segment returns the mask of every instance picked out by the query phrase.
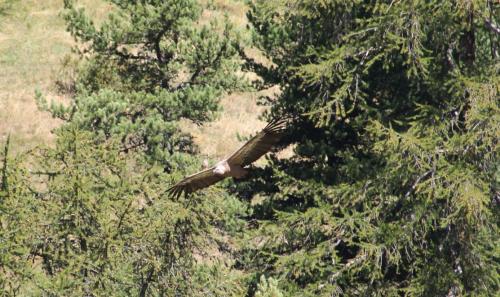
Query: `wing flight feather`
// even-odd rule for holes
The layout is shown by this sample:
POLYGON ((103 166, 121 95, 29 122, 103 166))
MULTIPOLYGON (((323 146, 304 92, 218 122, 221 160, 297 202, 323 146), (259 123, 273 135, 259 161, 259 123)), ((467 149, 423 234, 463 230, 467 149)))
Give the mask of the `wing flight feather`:
POLYGON ((214 167, 210 168, 186 177, 166 191, 174 198, 179 198, 183 193, 187 195, 198 190, 209 186, 216 183, 224 178, 223 176, 213 173, 214 167))
POLYGON ((227 159, 227 162, 232 165, 246 166, 254 162, 271 149, 281 138, 286 126, 287 120, 283 119, 279 120, 275 120, 271 122, 261 131, 247 142, 227 159))

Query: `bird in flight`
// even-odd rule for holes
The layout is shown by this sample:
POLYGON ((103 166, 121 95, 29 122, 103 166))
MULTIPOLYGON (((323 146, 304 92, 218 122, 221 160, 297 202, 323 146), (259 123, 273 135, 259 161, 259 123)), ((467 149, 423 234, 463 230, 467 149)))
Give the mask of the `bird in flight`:
POLYGON ((286 126, 287 120, 282 119, 271 121, 267 126, 228 157, 220 161, 213 166, 192 175, 188 176, 167 190, 172 197, 177 198, 183 194, 187 195, 201 189, 212 185, 222 180, 227 177, 242 178, 249 172, 244 167, 254 162, 269 151, 276 145, 281 138, 285 130, 286 126))

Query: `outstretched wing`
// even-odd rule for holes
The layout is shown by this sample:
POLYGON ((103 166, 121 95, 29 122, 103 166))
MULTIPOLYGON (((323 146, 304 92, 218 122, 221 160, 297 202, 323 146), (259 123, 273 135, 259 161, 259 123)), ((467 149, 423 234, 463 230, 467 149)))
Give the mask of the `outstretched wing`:
POLYGON ((207 187, 216 183, 224 178, 223 176, 217 175, 213 173, 214 167, 205 170, 186 177, 166 191, 174 198, 178 198, 183 194, 187 195, 200 189, 207 187))
POLYGON ((276 144, 277 144, 284 132, 286 126, 287 120, 281 119, 283 120, 276 120, 271 122, 261 131, 247 142, 227 159, 227 162, 231 165, 238 165, 243 167, 252 163, 269 151, 276 144))

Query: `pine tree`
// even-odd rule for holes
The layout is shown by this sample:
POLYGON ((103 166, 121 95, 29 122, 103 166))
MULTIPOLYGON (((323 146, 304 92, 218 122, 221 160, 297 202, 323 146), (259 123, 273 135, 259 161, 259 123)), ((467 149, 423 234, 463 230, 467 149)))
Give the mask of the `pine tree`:
MULTIPOLYGON (((227 195, 198 196, 185 199, 172 200, 165 194, 169 184, 164 181, 172 177, 159 166, 153 167, 141 163, 141 155, 120 153, 120 142, 96 143, 91 132, 75 129, 64 129, 57 132, 57 142, 54 148, 38 149, 17 159, 4 161, 3 187, 0 193, 0 285, 2 296, 208 296, 241 296, 243 289, 239 276, 231 273, 227 252, 219 251, 219 244, 237 227, 242 208, 236 199, 227 195)), ((200 165, 191 161, 192 166, 200 165)))
POLYGON ((257 275, 264 272, 278 278, 281 290, 290 296, 494 296, 499 289, 498 232, 499 217, 498 174, 498 141, 500 133, 499 78, 499 6, 493 1, 294 1, 252 1, 249 18, 253 26, 255 43, 273 63, 267 67, 247 58, 249 67, 261 73, 265 85, 279 84, 282 91, 277 100, 271 101, 271 117, 293 116, 297 118, 287 141, 296 143, 295 156, 287 160, 274 160, 267 184, 251 187, 261 200, 253 205, 252 226, 242 264, 257 275))
MULTIPOLYGON (((169 177, 161 167, 143 166, 140 155, 120 153, 119 143, 96 144, 91 133, 75 129, 65 129, 58 132, 56 148, 40 149, 32 166, 38 170, 32 173, 29 185, 35 185, 38 177, 40 186, 35 191, 36 197, 25 210, 29 212, 31 225, 23 228, 28 239, 22 247, 29 250, 23 256, 40 263, 40 267, 22 290, 27 293, 30 285, 37 289, 29 294, 38 295, 69 296, 204 296, 208 293, 217 296, 227 296, 234 292, 242 291, 236 278, 227 278, 228 268, 224 263, 209 263, 207 259, 195 259, 196 255, 205 257, 204 251, 208 249, 217 250, 218 233, 225 231, 226 219, 232 215, 238 215, 238 209, 217 206, 223 199, 231 201, 231 197, 214 197, 210 200, 200 197, 175 200, 168 199, 166 192, 169 177), (205 278, 219 284, 211 288, 203 286, 205 278)), ((20 183, 17 188, 24 189, 20 183)))
POLYGON ((21 155, 16 158, 9 154, 10 144, 10 136, 8 136, 1 158, 2 163, 0 175, 0 284, 0 296, 15 296, 22 295, 32 278, 34 273, 31 261, 29 244, 31 228, 33 227, 32 208, 36 201, 35 197, 31 193, 27 177, 28 173, 25 167, 20 165, 24 155, 21 155))
MULTIPOLYGON (((243 205, 232 196, 217 190, 188 198, 172 199, 166 191, 173 181, 200 167, 200 160, 192 154, 195 150, 189 136, 179 131, 178 122, 182 117, 200 124, 210 119, 218 109, 218 98, 223 94, 244 85, 235 73, 239 66, 234 47, 238 39, 227 22, 221 27, 214 22, 209 25, 200 24, 201 7, 193 0, 147 1, 122 1, 114 0, 112 12, 98 29, 89 17, 71 1, 65 1, 65 16, 69 30, 80 43, 81 56, 86 61, 79 68, 72 105, 49 104, 39 91, 36 98, 40 108, 65 121, 55 132, 56 140, 54 147, 36 149, 29 156, 30 164, 19 164, 20 168, 31 168, 31 174, 25 174, 26 184, 18 184, 13 188, 25 190, 30 201, 24 208, 30 218, 30 226, 24 226, 23 257, 39 264, 27 282, 20 285, 21 292, 34 295, 67 296, 221 296, 241 295, 243 290, 240 277, 231 275, 231 248, 220 249, 227 243, 223 240, 241 226, 240 217, 245 211, 243 205)), ((9 194, 11 202, 19 197, 9 194)))
POLYGON ((170 170, 172 165, 168 160, 174 152, 195 152, 191 137, 180 131, 176 122, 182 118, 200 124, 213 118, 219 109, 218 100, 223 94, 245 86, 244 80, 235 73, 239 67, 239 60, 235 49, 239 39, 228 21, 215 19, 209 24, 201 24, 199 19, 202 12, 201 6, 194 0, 143 1, 123 0, 112 0, 113 8, 108 16, 98 27, 88 15, 72 1, 66 0, 64 16, 67 22, 68 30, 79 43, 77 50, 85 62, 80 67, 75 85, 76 93, 70 106, 54 104, 48 105, 42 96, 37 96, 40 106, 51 111, 54 116, 62 119, 81 129, 92 131, 103 140, 115 137, 121 139, 123 151, 143 150, 151 161, 161 162, 170 170))

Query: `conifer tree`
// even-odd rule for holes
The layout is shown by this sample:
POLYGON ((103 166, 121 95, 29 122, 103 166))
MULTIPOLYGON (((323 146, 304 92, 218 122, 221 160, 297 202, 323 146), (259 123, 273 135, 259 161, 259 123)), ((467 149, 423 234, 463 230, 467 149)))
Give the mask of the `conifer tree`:
POLYGON ((171 200, 166 196, 168 174, 163 172, 163 167, 142 166, 140 154, 120 154, 119 143, 96 144, 91 133, 75 129, 65 129, 58 132, 56 148, 38 150, 37 164, 31 164, 37 169, 28 185, 36 184, 33 178, 42 177, 41 183, 42 189, 33 189, 37 196, 28 208, 31 226, 24 227, 28 239, 23 246, 28 252, 22 255, 41 263, 40 268, 34 273, 28 287, 22 287, 23 292, 28 292, 30 285, 33 295, 72 296, 203 296, 208 293, 216 296, 227 296, 234 292, 242 291, 236 278, 228 277, 228 267, 223 264, 209 264, 205 249, 218 249, 214 221, 222 233, 228 217, 239 213, 236 208, 219 207, 212 201, 231 200, 230 197, 215 197, 211 200, 199 198, 171 200), (219 285, 212 287, 203 287, 206 278, 219 285), (196 261, 195 255, 202 257, 196 261))
MULTIPOLYGON (((111 14, 99 27, 72 1, 65 1, 68 29, 80 43, 81 57, 86 59, 79 69, 72 104, 68 106, 47 103, 42 94, 36 94, 39 106, 66 122, 56 130, 56 147, 36 149, 30 157, 32 172, 26 176, 27 184, 15 187, 26 190, 32 202, 26 210, 32 225, 26 228, 23 257, 41 264, 29 281, 21 287, 21 291, 36 295, 63 296, 227 296, 243 294, 240 279, 230 274, 230 249, 219 250, 226 243, 223 239, 241 225, 239 218, 245 210, 238 200, 217 190, 207 194, 173 200, 166 193, 167 187, 187 172, 198 169, 201 162, 191 153, 195 150, 188 135, 181 133, 177 122, 182 118, 201 123, 210 119, 218 109, 218 96, 243 85, 235 74, 238 66, 234 44, 239 41, 226 21, 222 27, 214 23, 203 25, 198 22, 202 9, 194 0, 144 1, 114 1, 111 14)), ((15 201, 17 195, 10 195, 10 200, 15 201)))
POLYGON ((29 243, 30 235, 33 225, 32 214, 31 210, 36 200, 31 192, 27 178, 27 171, 24 166, 20 166, 23 155, 21 155, 16 158, 9 154, 10 146, 9 136, 0 155, 1 164, 0 181, 0 296, 16 296, 20 295, 24 292, 24 288, 29 284, 34 274, 30 256, 30 250, 29 243))
POLYGON ((194 152, 190 136, 181 132, 176 124, 179 119, 184 118, 199 124, 211 119, 218 110, 218 99, 223 94, 244 86, 243 80, 235 74, 240 65, 235 50, 239 38, 233 31, 230 24, 225 20, 213 20, 208 24, 201 24, 199 19, 203 9, 196 0, 141 1, 125 0, 109 0, 113 6, 107 18, 98 26, 75 1, 65 0, 66 11, 64 15, 69 31, 79 43, 78 50, 86 62, 81 65, 75 87, 76 93, 70 106, 49 105, 38 95, 40 106, 51 111, 53 115, 69 122, 81 129, 92 131, 103 140, 113 137, 121 139, 123 151, 144 150, 149 160, 161 162, 169 169, 172 165, 166 160, 175 152, 194 152))
POLYGON ((267 67, 247 58, 249 67, 261 73, 265 85, 279 84, 282 91, 277 100, 270 101, 272 117, 293 115, 297 118, 287 141, 297 143, 294 158, 274 161, 267 183, 252 187, 261 200, 253 206, 252 227, 242 264, 257 275, 264 273, 275 277, 286 296, 494 296, 499 290, 499 238, 498 141, 500 133, 499 78, 499 6, 493 1, 312 1, 271 1, 257 0, 251 2, 250 18, 256 44, 272 62, 267 67))

